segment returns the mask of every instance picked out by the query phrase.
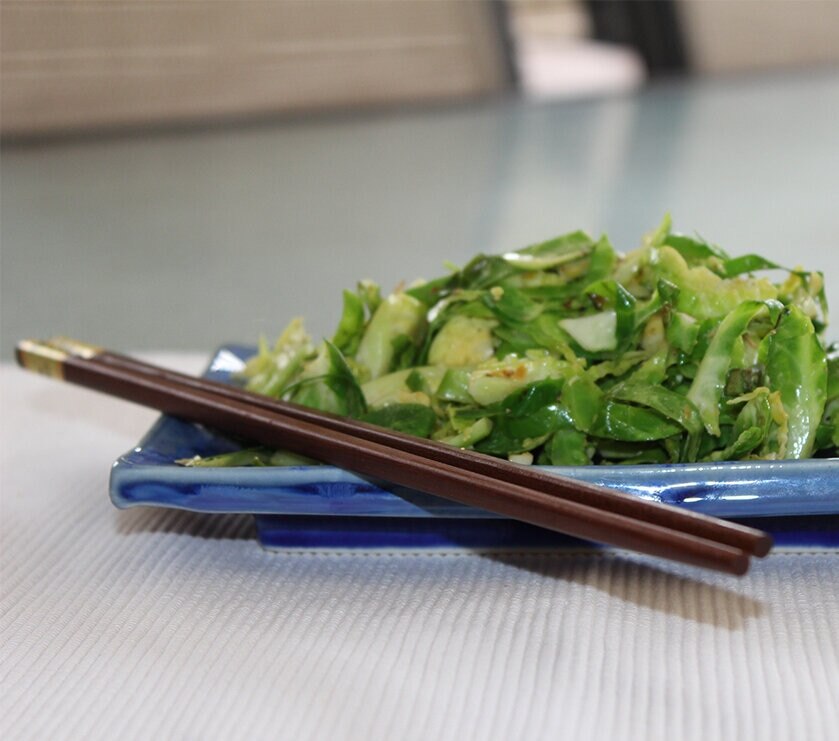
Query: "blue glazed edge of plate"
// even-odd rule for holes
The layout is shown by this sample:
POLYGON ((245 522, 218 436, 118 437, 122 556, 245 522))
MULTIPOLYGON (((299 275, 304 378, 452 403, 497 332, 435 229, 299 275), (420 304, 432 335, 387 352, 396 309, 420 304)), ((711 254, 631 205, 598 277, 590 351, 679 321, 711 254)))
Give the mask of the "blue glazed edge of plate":
MULTIPOLYGON (((325 466, 278 468, 187 468, 174 463, 175 459, 223 452, 239 448, 235 441, 200 426, 163 415, 135 448, 118 458, 111 471, 110 492, 113 503, 120 508, 150 505, 205 512, 271 515, 484 519, 501 519, 492 514, 412 490, 387 488, 382 484, 333 467, 325 466)), ((839 513, 839 459, 818 459, 802 461, 752 462, 564 468, 550 467, 544 470, 625 491, 642 498, 659 501, 718 516, 732 518, 795 515, 825 515, 839 513)), ((214 355, 206 376, 229 383, 231 374, 254 349, 239 345, 225 345, 214 355)))
MULTIPOLYGON (((429 551, 446 552, 467 550, 472 551, 514 552, 519 551, 596 551, 604 549, 592 543, 524 523, 501 519, 374 517, 290 516, 281 515, 255 515, 258 539, 267 550, 288 551, 429 551)), ((839 515, 817 516, 745 518, 738 521, 744 524, 769 531, 775 542, 775 550, 839 550, 839 515)))

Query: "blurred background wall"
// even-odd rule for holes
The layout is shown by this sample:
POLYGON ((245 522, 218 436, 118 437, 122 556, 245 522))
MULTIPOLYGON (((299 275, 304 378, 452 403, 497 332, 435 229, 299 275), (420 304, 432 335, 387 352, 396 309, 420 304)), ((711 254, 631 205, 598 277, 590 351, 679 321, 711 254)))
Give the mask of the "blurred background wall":
POLYGON ((95 128, 198 122, 304 111, 478 98, 517 91, 536 97, 562 97, 632 89, 663 74, 720 74, 781 67, 839 62, 839 3, 834 0, 588 0, 194 0, 3 0, 2 9, 0 125, 5 136, 34 136, 95 128))
POLYGON ((182 121, 349 106, 472 97, 501 89, 506 82, 505 54, 499 40, 497 10, 491 3, 442 0, 427 2, 387 2, 363 0, 4 0, 2 7, 2 132, 20 134, 76 128, 182 121))
POLYGON ((687 31, 692 63, 698 73, 721 73, 733 71, 829 64, 839 62, 839 3, 834 0, 776 0, 717 2, 680 0, 679 5, 687 31))

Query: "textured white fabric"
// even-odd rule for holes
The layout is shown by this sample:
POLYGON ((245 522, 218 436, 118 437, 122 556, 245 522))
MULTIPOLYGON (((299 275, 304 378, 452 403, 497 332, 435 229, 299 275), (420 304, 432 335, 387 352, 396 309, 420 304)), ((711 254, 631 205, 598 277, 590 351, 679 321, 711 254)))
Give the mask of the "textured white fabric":
MULTIPOLYGON (((741 580, 633 559, 559 555, 449 556, 271 555, 258 548, 247 516, 206 516, 162 510, 115 511, 106 497, 109 462, 135 442, 155 416, 147 411, 5 367, 2 371, 2 675, 0 730, 4 739, 190 738, 211 739, 746 739, 836 739, 839 710, 839 556, 830 554, 780 555, 759 563, 741 580)), ((163 362, 196 370, 200 358, 165 356, 163 362)))

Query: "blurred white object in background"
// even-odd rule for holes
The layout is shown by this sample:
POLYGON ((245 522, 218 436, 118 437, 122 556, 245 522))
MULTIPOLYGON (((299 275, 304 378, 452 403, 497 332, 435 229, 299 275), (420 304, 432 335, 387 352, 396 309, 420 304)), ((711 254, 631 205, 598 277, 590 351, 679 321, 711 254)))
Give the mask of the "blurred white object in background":
POLYGON ((515 39, 515 56, 521 90, 527 96, 537 98, 559 98, 628 91, 641 87, 646 78, 646 70, 640 55, 631 48, 591 40, 590 18, 583 4, 574 0, 521 0, 509 3, 512 34, 515 39))
POLYGON ((610 44, 591 41, 553 41, 540 39, 524 42, 517 51, 521 87, 525 95, 537 98, 554 98, 583 96, 591 94, 609 93, 633 90, 641 86, 646 78, 644 65, 638 54, 634 50, 610 44))

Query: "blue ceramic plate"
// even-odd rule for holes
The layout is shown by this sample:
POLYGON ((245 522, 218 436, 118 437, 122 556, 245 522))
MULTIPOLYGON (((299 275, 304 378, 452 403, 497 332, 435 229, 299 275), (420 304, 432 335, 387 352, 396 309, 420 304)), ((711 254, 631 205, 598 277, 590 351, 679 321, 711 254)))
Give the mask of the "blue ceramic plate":
MULTIPOLYGON (((237 442, 205 428, 166 416, 161 417, 136 447, 114 462, 110 487, 112 501, 120 508, 151 505, 205 512, 255 514, 262 544, 283 548, 551 548, 574 541, 485 512, 419 492, 393 487, 332 467, 186 468, 174 464, 176 459, 236 450, 237 442)), ((839 458, 806 461, 750 462, 654 466, 547 468, 564 475, 626 491, 642 498, 664 502, 713 515, 740 520, 763 519, 758 525, 774 531, 779 544, 839 547, 839 458)), ((218 350, 205 375, 226 382, 254 349, 231 344, 218 350)))

